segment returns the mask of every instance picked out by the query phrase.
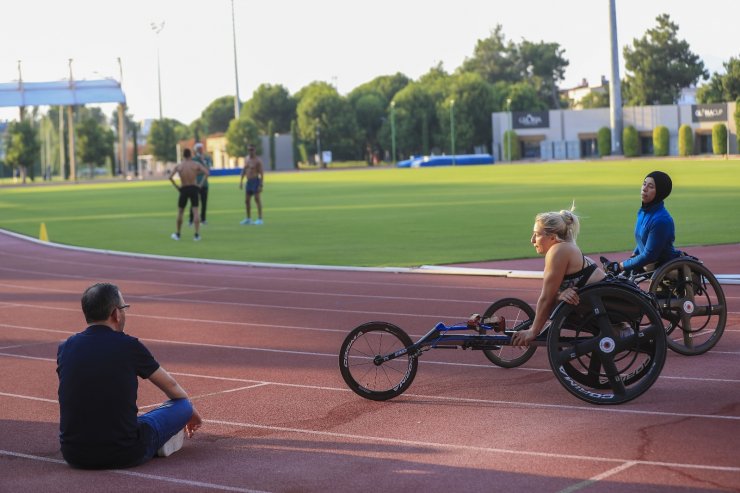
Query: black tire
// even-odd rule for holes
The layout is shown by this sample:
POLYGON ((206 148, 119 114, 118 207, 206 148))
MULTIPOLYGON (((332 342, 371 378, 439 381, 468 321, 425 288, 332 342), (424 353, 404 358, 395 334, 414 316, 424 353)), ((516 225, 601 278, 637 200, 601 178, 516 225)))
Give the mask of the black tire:
POLYGON ((650 282, 649 291, 654 294, 660 308, 661 317, 665 320, 668 347, 679 354, 686 355, 698 355, 706 352, 716 345, 724 331, 727 317, 727 307, 724 293, 716 277, 701 263, 693 260, 678 258, 663 265, 654 273, 650 282))
POLYGON ((649 297, 638 289, 625 287, 614 281, 587 286, 579 292, 581 302, 577 307, 563 303, 557 308, 548 331, 548 355, 551 367, 556 377, 567 390, 580 399, 595 404, 619 404, 634 399, 649 389, 658 378, 666 358, 666 337, 661 318, 649 297))
POLYGON ((351 390, 367 399, 379 401, 387 400, 402 394, 412 383, 416 374, 418 363, 416 354, 408 354, 380 363, 377 358, 392 354, 413 344, 412 339, 400 328, 387 322, 368 322, 352 330, 345 339, 340 349, 339 364, 342 377, 351 390))
MULTIPOLYGON (((535 313, 534 309, 527 303, 522 300, 515 298, 505 298, 495 302, 487 309, 483 315, 484 319, 489 319, 496 316, 505 318, 505 330, 510 330, 526 321, 530 322, 534 319, 535 313)), ((520 347, 522 346, 501 345, 498 349, 494 350, 487 349, 483 351, 485 355, 490 361, 498 366, 505 368, 512 368, 517 367, 527 362, 533 355, 537 348, 536 346, 520 347)))

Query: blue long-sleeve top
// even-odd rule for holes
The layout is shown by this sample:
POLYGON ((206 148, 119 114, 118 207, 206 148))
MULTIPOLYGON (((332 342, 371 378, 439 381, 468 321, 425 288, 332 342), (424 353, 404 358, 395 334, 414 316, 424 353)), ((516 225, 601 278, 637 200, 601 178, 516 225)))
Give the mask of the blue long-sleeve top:
POLYGON ((623 266, 625 270, 637 269, 654 262, 662 263, 678 256, 679 252, 675 250, 673 243, 675 239, 675 228, 673 219, 662 201, 646 208, 642 208, 638 211, 634 235, 635 233, 636 246, 633 257, 624 261, 623 266))

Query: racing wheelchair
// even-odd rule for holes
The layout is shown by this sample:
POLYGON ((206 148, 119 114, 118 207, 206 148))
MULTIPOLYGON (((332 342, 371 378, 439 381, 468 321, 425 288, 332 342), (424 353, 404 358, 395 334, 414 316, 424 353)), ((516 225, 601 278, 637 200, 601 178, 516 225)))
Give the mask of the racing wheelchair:
MULTIPOLYGON (((707 352, 718 342, 724 330, 727 317, 727 307, 723 290, 718 280, 703 264, 698 258, 682 252, 680 256, 652 269, 642 272, 621 272, 618 277, 632 281, 646 291, 654 295, 657 302, 659 313, 664 320, 668 347, 679 354, 686 355, 698 355, 707 352)), ((603 256, 600 259, 605 269, 611 262, 603 256)))
POLYGON ((516 367, 527 361, 539 346, 546 347, 551 368, 561 385, 579 399, 596 404, 620 404, 636 398, 650 388, 659 376, 666 358, 666 334, 654 297, 627 279, 611 278, 579 289, 580 303, 576 306, 561 302, 552 312, 549 325, 530 346, 524 348, 511 346, 512 334, 531 326, 535 311, 525 302, 516 298, 507 298, 494 302, 482 316, 474 316, 464 322, 448 326, 440 322, 414 343, 403 329, 391 323, 378 321, 362 324, 349 333, 340 348, 339 361, 341 376, 352 391, 367 399, 381 401, 396 397, 407 390, 416 376, 419 356, 432 349, 455 348, 482 350, 491 362, 503 367, 516 367))

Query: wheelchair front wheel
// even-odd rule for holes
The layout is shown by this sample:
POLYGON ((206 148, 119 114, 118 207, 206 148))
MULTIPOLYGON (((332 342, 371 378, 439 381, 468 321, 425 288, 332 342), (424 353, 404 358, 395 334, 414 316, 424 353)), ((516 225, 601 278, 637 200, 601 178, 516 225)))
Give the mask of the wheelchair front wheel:
MULTIPOLYGON (((535 312, 530 305, 522 300, 515 298, 504 298, 493 303, 486 311, 483 315, 484 319, 490 319, 494 317, 499 317, 505 319, 505 330, 510 330, 519 325, 527 321, 532 322, 535 316, 535 312)), ((508 345, 503 345, 495 349, 489 349, 483 350, 484 354, 490 361, 498 366, 505 368, 512 368, 517 367, 527 362, 533 355, 537 348, 536 346, 520 347, 508 345)))
POLYGON ((661 266, 652 276, 649 289, 655 296, 660 308, 661 316, 666 322, 667 344, 670 349, 684 355, 696 355, 705 353, 718 342, 724 330, 727 317, 727 309, 724 292, 715 276, 701 263, 693 260, 678 258, 661 266))
POLYGON ((412 345, 412 340, 405 331, 395 325, 384 322, 368 322, 352 330, 345 339, 341 347, 339 357, 340 372, 345 382, 352 391, 367 399, 381 401, 393 398, 401 394, 411 385, 417 372, 418 362, 416 354, 408 354, 382 362, 380 358, 397 352, 412 345))

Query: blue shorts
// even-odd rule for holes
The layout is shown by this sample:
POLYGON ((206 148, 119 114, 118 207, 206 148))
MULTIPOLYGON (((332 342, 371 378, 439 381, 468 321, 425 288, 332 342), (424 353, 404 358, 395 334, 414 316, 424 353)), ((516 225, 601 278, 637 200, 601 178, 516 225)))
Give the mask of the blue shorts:
POLYGON ((138 421, 140 425, 146 425, 149 429, 147 447, 146 453, 139 464, 143 463, 154 457, 159 449, 173 436, 183 429, 192 417, 193 409, 191 402, 187 399, 174 399, 165 402, 157 408, 149 412, 138 417, 138 421))
POLYGON ((252 178, 247 180, 246 190, 246 194, 251 195, 255 195, 253 194, 259 193, 261 184, 261 178, 252 178))

